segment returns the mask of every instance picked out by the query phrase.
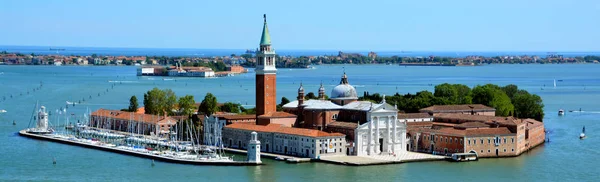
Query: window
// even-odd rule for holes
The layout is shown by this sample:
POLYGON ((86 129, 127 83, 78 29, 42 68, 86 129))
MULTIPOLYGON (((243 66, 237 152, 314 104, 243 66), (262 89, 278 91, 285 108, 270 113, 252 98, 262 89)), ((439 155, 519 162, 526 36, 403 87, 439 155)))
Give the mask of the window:
POLYGON ((504 152, 506 152, 506 149, 504 149, 504 152))
POLYGON ((468 145, 472 144, 471 143, 470 139, 469 141, 468 139, 468 145))
POLYGON ((491 142, 491 139, 488 138, 488 144, 492 143, 491 142))
POLYGON ((484 142, 483 138, 482 140, 481 138, 481 144, 485 143, 484 142))
POLYGON ((489 153, 492 151, 488 150, 488 154, 489 153))
POLYGON ((481 154, 482 153, 485 151, 481 150, 481 154))
POLYGON ((504 143, 506 143, 506 137, 504 137, 504 143))
POLYGON ((514 143, 514 138, 511 138, 511 142, 514 143))
POLYGON ((510 150, 514 152, 514 147, 513 149, 510 150))

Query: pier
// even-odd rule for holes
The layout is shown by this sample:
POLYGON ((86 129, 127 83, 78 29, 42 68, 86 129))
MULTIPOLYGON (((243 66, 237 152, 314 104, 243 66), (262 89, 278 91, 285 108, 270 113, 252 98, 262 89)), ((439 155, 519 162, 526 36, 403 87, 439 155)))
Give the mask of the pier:
POLYGON ((364 156, 332 156, 320 157, 319 161, 335 164, 343 165, 356 166, 376 165, 393 164, 411 162, 415 162, 436 161, 445 160, 446 156, 442 156, 427 154, 412 152, 407 152, 402 153, 395 156, 391 155, 386 155, 364 156))
POLYGON ((145 158, 153 159, 159 161, 174 163, 184 164, 199 165, 208 165, 231 166, 250 166, 263 165, 259 162, 237 161, 206 161, 194 160, 180 159, 162 156, 150 153, 139 152, 135 151, 125 150, 109 146, 97 145, 76 141, 50 135, 46 135, 34 134, 26 132, 26 130, 21 130, 19 133, 20 136, 36 139, 49 141, 78 146, 95 149, 123 154, 145 158))

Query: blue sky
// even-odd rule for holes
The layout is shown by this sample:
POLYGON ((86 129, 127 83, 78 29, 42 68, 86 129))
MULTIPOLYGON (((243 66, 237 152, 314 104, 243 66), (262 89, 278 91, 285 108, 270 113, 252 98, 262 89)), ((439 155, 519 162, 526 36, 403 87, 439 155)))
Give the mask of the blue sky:
POLYGON ((496 1, 474 0, 379 0, 359 1, 307 0, 295 1, 275 0, 269 1, 249 0, 229 1, 225 0, 169 1, 137 0, 110 0, 94 1, 64 0, 0 0, 0 17, 2 21, 0 45, 80 46, 91 47, 185 48, 247 49, 257 47, 262 29, 262 13, 267 14, 273 46, 277 49, 407 51, 600 51, 600 0, 500 0, 496 1))

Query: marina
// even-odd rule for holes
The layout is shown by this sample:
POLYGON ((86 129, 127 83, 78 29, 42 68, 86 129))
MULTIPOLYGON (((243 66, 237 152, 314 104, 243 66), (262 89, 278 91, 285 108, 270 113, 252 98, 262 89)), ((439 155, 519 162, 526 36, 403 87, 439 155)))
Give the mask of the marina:
POLYGON ((131 148, 118 147, 114 145, 107 144, 98 142, 94 142, 91 140, 83 140, 83 141, 73 137, 68 137, 59 135, 37 134, 30 133, 25 130, 19 131, 19 135, 30 138, 55 142, 77 146, 85 147, 95 149, 123 154, 145 158, 158 160, 159 161, 183 164, 204 165, 238 166, 250 166, 261 165, 262 163, 244 161, 220 160, 206 160, 198 159, 196 160, 188 158, 180 157, 182 158, 175 157, 167 153, 147 151, 148 150, 134 150, 131 148))
POLYGON ((33 117, 33 120, 37 120, 34 127, 19 131, 20 136, 79 146, 135 156, 175 163, 201 165, 230 165, 234 166, 247 165, 261 165, 260 155, 255 159, 244 161, 235 161, 231 158, 220 153, 218 148, 213 148, 206 146, 181 146, 179 141, 170 142, 153 139, 147 139, 143 136, 124 133, 120 133, 95 129, 91 129, 85 125, 78 122, 76 126, 72 127, 66 127, 62 132, 56 131, 50 124, 48 118, 48 114, 45 107, 41 106, 37 113, 37 117, 33 117), (164 147, 175 150, 159 150, 164 147), (67 128, 69 128, 74 132, 68 132, 67 128))

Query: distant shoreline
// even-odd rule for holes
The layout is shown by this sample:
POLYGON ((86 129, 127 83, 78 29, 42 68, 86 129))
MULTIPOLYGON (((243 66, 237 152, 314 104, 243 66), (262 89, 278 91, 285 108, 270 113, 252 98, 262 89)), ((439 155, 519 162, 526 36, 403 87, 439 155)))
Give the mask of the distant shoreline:
MULTIPOLYGON (((475 55, 462 57, 428 56, 382 56, 375 52, 368 52, 366 55, 361 53, 348 53, 339 51, 336 55, 304 56, 283 56, 279 54, 277 58, 276 66, 280 68, 312 68, 311 65, 332 64, 380 64, 406 66, 473 66, 489 64, 562 64, 585 63, 599 63, 600 56, 592 55, 569 57, 559 54, 552 53, 544 57, 527 55, 516 56, 508 55, 495 56, 475 55)), ((13 65, 54 65, 58 66, 67 65, 141 65, 145 66, 152 65, 174 65, 179 63, 188 66, 200 65, 210 63, 217 63, 227 65, 240 65, 249 68, 254 67, 256 61, 254 55, 245 53, 240 55, 232 54, 224 56, 123 56, 127 54, 123 52, 118 56, 99 55, 94 53, 82 55, 40 54, 25 54, 17 52, 0 51, 0 64, 13 65)), ((44 50, 64 50, 68 51, 70 49, 58 48, 48 48, 44 50)))

